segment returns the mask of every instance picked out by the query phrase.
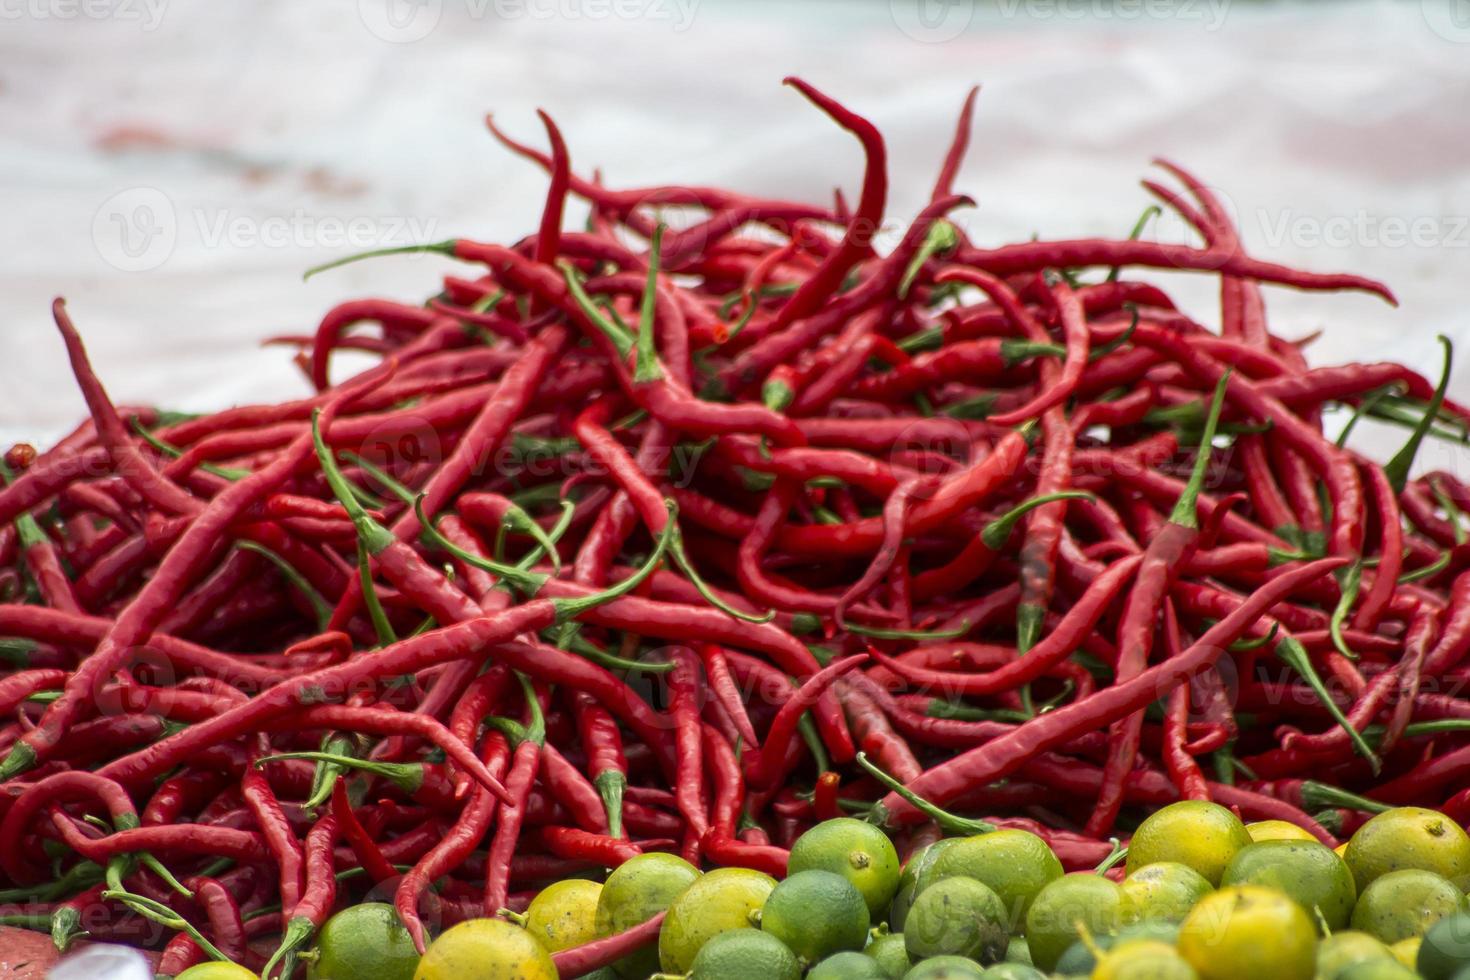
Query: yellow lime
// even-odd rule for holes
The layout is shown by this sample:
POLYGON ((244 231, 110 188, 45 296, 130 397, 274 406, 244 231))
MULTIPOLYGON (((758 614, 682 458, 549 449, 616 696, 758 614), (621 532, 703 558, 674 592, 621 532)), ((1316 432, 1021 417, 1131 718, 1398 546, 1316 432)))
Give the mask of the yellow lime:
POLYGON ((1275 980, 1310 980, 1314 974, 1317 939, 1315 926, 1301 906, 1280 891, 1248 885, 1223 888, 1203 899, 1183 922, 1177 947, 1204 980, 1237 980, 1241 978, 1271 978, 1275 980))
POLYGON ((1119 885, 1130 901, 1137 918, 1144 921, 1178 922, 1183 920, 1190 910, 1215 888, 1193 868, 1177 862, 1156 862, 1137 868, 1119 885))
POLYGON ((175 980, 259 980, 258 975, 244 967, 233 963, 215 961, 198 964, 185 970, 176 976, 175 980))
POLYGON ((1050 883, 1038 893, 1027 914, 1025 932, 1034 965, 1047 972, 1054 969, 1059 959, 1080 936, 1082 925, 1095 937, 1115 933, 1134 918, 1131 901, 1117 884, 1103 877, 1088 873, 1072 873, 1050 883))
POLYGON ((415 972, 413 980, 557 980, 558 973, 547 950, 524 929, 498 919, 474 919, 459 924, 446 931, 428 947, 415 972))
POLYGON ((1465 896, 1453 883, 1441 876, 1425 870, 1412 869, 1389 872, 1376 878, 1364 889, 1352 914, 1352 928, 1368 932, 1389 945, 1423 933, 1436 923, 1465 910, 1465 896))
POLYGON ((599 883, 582 879, 568 879, 546 886, 532 901, 526 911, 524 927, 550 951, 555 952, 585 944, 598 938, 596 915, 603 886, 599 883))
POLYGON ((1222 885, 1259 885, 1278 889, 1297 901, 1309 915, 1319 914, 1329 932, 1344 928, 1351 917, 1357 894, 1353 877, 1344 861, 1330 849, 1316 841, 1286 840, 1277 839, 1252 844, 1240 850, 1227 867, 1222 878, 1222 885))
POLYGON ((1134 940, 1119 944, 1104 954, 1091 975, 1091 980, 1198 980, 1198 974, 1173 945, 1155 940, 1134 940))
POLYGON ((1289 821, 1272 819, 1248 823, 1244 826, 1254 842, 1260 842, 1270 840, 1302 840, 1313 841, 1317 839, 1314 835, 1289 821))
POLYGON ((665 972, 685 974, 703 945, 719 933, 735 929, 757 927, 760 923, 760 911, 777 883, 769 875, 743 868, 720 868, 700 877, 672 902, 660 931, 658 946, 659 960, 665 972))
POLYGON ((1336 980, 1418 980, 1418 975, 1411 969, 1404 966, 1391 956, 1359 962, 1337 974, 1336 980))
POLYGON ((1124 926, 1117 933, 1089 936, 1085 941, 1080 938, 1065 951, 1056 963, 1053 972, 1066 976, 1082 976, 1090 974, 1097 964, 1096 956, 1104 953, 1123 943, 1140 940, 1155 940, 1172 946, 1177 942, 1179 928, 1177 923, 1155 920, 1143 920, 1124 926))
POLYGON ((1211 802, 1191 800, 1169 805, 1147 817, 1136 830, 1130 843, 1127 864, 1129 873, 1148 864, 1163 861, 1174 861, 1192 868, 1213 885, 1218 886, 1223 871, 1238 851, 1253 841, 1241 822, 1231 811, 1211 802))
POLYGON ((1358 829, 1349 842, 1344 857, 1355 878, 1360 892, 1380 876, 1394 871, 1416 869, 1433 872, 1463 886, 1470 878, 1470 838, 1460 826, 1440 812, 1416 807, 1401 807, 1376 815, 1358 829))
POLYGON ((933 865, 932 875, 935 880, 956 876, 970 877, 990 887, 1001 899, 1006 909, 1011 931, 1019 931, 1035 895, 1047 884, 1062 877, 1065 871, 1048 844, 1037 835, 1018 829, 1004 829, 960 839, 942 852, 933 865))
POLYGON ((800 836, 791 848, 787 874, 795 874, 808 870, 823 870, 839 874, 851 882, 864 897, 871 915, 878 916, 887 909, 899 886, 900 866, 896 849, 886 834, 871 823, 851 818, 836 818, 819 823, 800 836))
POLYGON ((1423 942, 1423 936, 1412 936, 1399 941, 1390 946, 1390 951, 1395 959, 1402 964, 1409 967, 1416 967, 1418 954, 1423 942))
MULTIPOLYGON (((637 855, 623 863, 608 876, 598 899, 595 920, 596 931, 600 937, 617 934, 642 923, 668 908, 672 901, 700 877, 700 872, 690 863, 675 855, 658 852, 637 855)), ((622 977, 640 980, 659 969, 657 950, 650 945, 614 964, 614 968, 622 977)))
POLYGON ((1331 980, 1349 967, 1359 962, 1384 958, 1390 955, 1389 948, 1369 934, 1354 930, 1343 930, 1322 939, 1318 946, 1316 958, 1316 975, 1323 980, 1331 980))

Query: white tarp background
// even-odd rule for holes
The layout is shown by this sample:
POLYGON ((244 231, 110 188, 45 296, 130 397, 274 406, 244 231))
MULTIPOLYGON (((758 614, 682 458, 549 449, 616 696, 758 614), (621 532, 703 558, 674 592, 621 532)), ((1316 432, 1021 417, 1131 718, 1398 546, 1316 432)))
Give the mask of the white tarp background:
MULTIPOLYGON (((46 442, 71 427, 84 411, 47 312, 51 297, 63 293, 116 400, 195 410, 301 394, 306 386, 284 350, 257 346, 268 334, 308 332, 333 301, 370 292, 415 300, 432 291, 445 260, 415 257, 360 265, 302 284, 305 267, 364 248, 465 235, 507 242, 533 230, 545 179, 490 141, 480 122, 487 109, 516 134, 544 143, 533 109, 544 105, 561 123, 580 171, 598 166, 614 186, 677 181, 724 184, 754 192, 827 201, 835 184, 855 194, 862 159, 854 142, 779 81, 797 72, 877 122, 890 141, 892 222, 902 224, 925 197, 968 84, 983 83, 972 152, 959 184, 980 202, 964 221, 979 242, 1126 232, 1147 201, 1137 182, 1156 153, 1189 165, 1228 196, 1257 255, 1319 271, 1357 271, 1388 281, 1403 300, 1398 311, 1367 296, 1268 292, 1274 329, 1290 337, 1326 330, 1309 354, 1316 363, 1395 358, 1437 374, 1436 332, 1470 339, 1465 308, 1470 257, 1470 5, 1467 0, 1286 5, 1227 0, 994 0, 892 0, 772 3, 725 0, 0 0, 0 439, 46 442)), ((1214 323, 1214 292, 1200 280, 1168 276, 1193 313, 1214 323)), ((1470 371, 1461 371, 1453 391, 1470 398, 1470 371)), ((1183 239, 1177 222, 1163 222, 1158 234, 1183 239)))

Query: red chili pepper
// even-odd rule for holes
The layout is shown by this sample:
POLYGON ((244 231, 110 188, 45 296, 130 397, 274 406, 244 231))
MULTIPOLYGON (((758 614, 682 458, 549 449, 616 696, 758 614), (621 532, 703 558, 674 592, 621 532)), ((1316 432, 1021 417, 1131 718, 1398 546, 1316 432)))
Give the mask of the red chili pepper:
POLYGON ((627 786, 627 761, 623 752, 622 737, 615 719, 593 696, 583 691, 573 691, 570 695, 583 750, 587 759, 587 771, 597 789, 605 811, 605 824, 609 837, 620 838, 624 836, 623 826, 624 796, 627 786))
MULTIPOLYGON (((402 675, 509 642, 515 635, 574 619, 600 603, 632 590, 651 569, 651 565, 608 591, 577 599, 537 599, 512 608, 493 621, 475 619, 416 637, 340 664, 304 673, 267 690, 246 703, 193 726, 142 751, 117 759, 102 770, 107 776, 129 782, 153 776, 182 761, 202 747, 253 731, 277 718, 300 710, 300 705, 341 697, 356 685, 375 678, 402 675)), ((500 798, 509 799, 508 793, 484 768, 464 759, 461 763, 500 798)), ((649 560, 656 564, 667 544, 667 533, 649 560)), ((71 675, 74 684, 80 671, 71 675)))
POLYGON ((285 924, 282 940, 261 971, 262 976, 270 976, 275 965, 284 959, 283 976, 290 976, 293 971, 297 950, 311 940, 330 914, 336 899, 336 883, 333 854, 339 828, 338 817, 328 814, 318 820, 306 836, 303 857, 303 887, 299 898, 294 905, 285 924))
POLYGON ((552 959, 559 975, 580 976, 613 964, 641 948, 657 941, 666 912, 659 912, 645 922, 628 930, 575 947, 554 953, 552 959))
MULTIPOLYGON (((1200 519, 1198 501, 1209 467, 1214 437, 1229 376, 1228 372, 1217 384, 1190 477, 1163 529, 1152 538, 1125 602, 1118 629, 1119 660, 1115 666, 1115 685, 1126 683, 1146 670, 1160 611, 1185 559, 1200 537, 1200 519)), ((1140 712, 1112 726, 1102 792, 1084 830, 1093 836, 1103 837, 1111 828, 1122 802, 1122 783, 1136 762, 1143 719, 1140 712)))
POLYGON ((865 653, 834 661, 804 682, 781 706, 772 722, 758 754, 753 755, 747 766, 746 779, 753 788, 766 788, 778 784, 786 774, 790 747, 801 717, 824 691, 846 674, 860 666, 868 657, 865 653))
POLYGON ((332 786, 332 812, 336 816, 343 836, 367 874, 375 883, 379 884, 397 877, 397 871, 359 821, 349 798, 346 783, 339 778, 332 786))
POLYGON ((814 813, 817 819, 823 821, 837 818, 842 815, 838 802, 841 782, 840 773, 828 771, 819 775, 814 789, 813 800, 814 813))
POLYGON ((863 186, 857 209, 837 250, 827 257, 813 276, 806 280, 763 328, 763 333, 777 334, 787 325, 816 311, 838 286, 853 265, 871 251, 872 238, 881 226, 887 197, 886 150, 882 137, 871 123, 846 109, 799 78, 789 77, 783 81, 794 87, 842 127, 855 135, 862 144, 867 158, 863 186))
MULTIPOLYGON (((480 843, 489 829, 497 804, 495 796, 478 786, 451 829, 436 840, 431 847, 398 882, 394 897, 394 904, 400 919, 421 952, 426 946, 425 929, 418 915, 418 907, 421 894, 435 879, 459 866, 480 843)), ((507 739, 497 731, 487 738, 481 758, 491 772, 503 773, 511 752, 507 739)), ((508 855, 502 855, 508 862, 499 872, 509 877, 508 855)))
MULTIPOLYGON (((1190 686, 1181 684, 1169 693, 1165 707, 1163 757, 1167 771, 1178 789, 1181 799, 1210 800, 1209 792, 1204 775, 1189 750, 1187 738, 1190 708, 1190 686)), ((1165 656, 1171 658, 1182 653, 1184 647, 1173 603, 1165 601, 1164 612, 1165 656)))
MULTIPOLYGON (((245 509, 272 491, 310 456, 310 439, 299 439, 272 464, 239 481, 213 499, 174 546, 138 595, 128 604, 91 656, 71 675, 62 697, 50 705, 37 726, 26 733, 0 764, 0 782, 43 762, 63 731, 85 710, 86 700, 101 680, 115 673, 200 572, 219 536, 245 509)), ((369 372, 340 390, 324 411, 324 417, 332 417, 339 406, 348 403, 356 393, 378 381, 376 372, 369 372)))
MULTIPOLYGON (((1109 723, 1136 711, 1217 659, 1228 645, 1265 610, 1296 588, 1344 564, 1342 559, 1325 559, 1292 569, 1267 584, 1209 630, 1180 656, 1149 668, 1132 679, 1095 693, 1092 698, 1043 715, 992 741, 929 770, 907 783, 909 790, 941 806, 972 785, 990 782, 1016 770, 1030 757, 1087 730, 1109 723)), ((886 823, 911 822, 916 811, 894 792, 878 803, 886 823)))
POLYGON ((512 799, 501 808, 499 824, 491 841, 487 866, 484 903, 487 910, 497 910, 504 906, 508 893, 510 859, 515 851, 521 827, 525 818, 530 793, 540 767, 545 734, 544 721, 538 699, 530 684, 522 678, 530 719, 529 724, 522 726, 505 719, 492 719, 513 745, 507 784, 512 799))
POLYGON ((703 698, 702 677, 698 660, 686 648, 675 648, 669 652, 674 668, 668 675, 668 715, 673 728, 676 751, 676 764, 674 792, 679 812, 697 840, 702 837, 709 826, 709 817, 704 800, 704 769, 701 747, 702 728, 699 719, 703 698))
POLYGON ((544 826, 539 829, 540 840, 554 856, 570 860, 589 861, 608 867, 615 867, 626 861, 643 853, 641 848, 628 841, 565 826, 544 826))

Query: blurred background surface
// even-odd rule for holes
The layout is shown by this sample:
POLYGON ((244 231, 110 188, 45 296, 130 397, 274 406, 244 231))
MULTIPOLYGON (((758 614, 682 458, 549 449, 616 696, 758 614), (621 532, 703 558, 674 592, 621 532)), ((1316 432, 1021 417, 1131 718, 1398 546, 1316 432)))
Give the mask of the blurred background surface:
MULTIPOLYGON (((545 177, 492 142, 481 123, 488 110, 511 132, 541 146, 538 105, 560 121, 579 171, 598 168, 615 187, 679 181, 730 185, 750 192, 827 201, 836 185, 854 195, 863 160, 852 139, 780 83, 796 72, 879 124, 891 153, 890 223, 899 228, 926 196, 968 85, 982 84, 971 154, 958 184, 979 202, 962 220, 978 242, 1127 233, 1148 200, 1138 184, 1158 154, 1192 167, 1229 200, 1256 255, 1320 271, 1356 271, 1388 281, 1403 301, 1397 311, 1369 297, 1267 292, 1274 330, 1291 338, 1324 331, 1308 354, 1315 363, 1395 358, 1437 375, 1436 332, 1470 340, 1465 311, 1470 265, 1470 1, 1265 4, 1240 0, 864 0, 328 0, 304 4, 286 0, 0 0, 0 440, 50 441, 83 415, 47 305, 63 294, 116 400, 186 410, 289 397, 306 389, 286 349, 259 346, 267 335, 308 333, 333 301, 366 293, 417 299, 433 289, 446 260, 413 256, 357 265, 302 283, 302 269, 359 250, 463 236, 510 242, 535 228, 545 177)), ((1216 322, 1212 287, 1177 275, 1168 284, 1202 320, 1216 322)), ((1163 220, 1150 235, 1187 241, 1178 221, 1163 220)), ((1451 391, 1470 399, 1470 371, 1461 370, 1451 391)), ((1440 466, 1445 449, 1427 446, 1424 462, 1440 466)))

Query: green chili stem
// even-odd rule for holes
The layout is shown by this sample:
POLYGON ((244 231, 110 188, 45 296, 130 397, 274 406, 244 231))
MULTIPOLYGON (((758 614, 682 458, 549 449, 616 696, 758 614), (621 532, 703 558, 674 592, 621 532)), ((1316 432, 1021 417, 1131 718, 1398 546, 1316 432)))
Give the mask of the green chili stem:
POLYGON ((1294 637, 1288 635, 1279 641, 1275 649, 1277 657, 1297 672, 1317 696, 1322 706, 1348 736, 1355 748, 1371 765, 1375 773, 1381 768, 1381 761, 1362 734, 1354 727, 1331 696, 1317 671, 1310 661, 1310 657, 1304 646, 1294 637))
POLYGON ((236 542, 236 547, 260 555, 269 561, 281 574, 284 579, 304 597, 311 607, 316 620, 319 633, 325 631, 332 616, 332 608, 320 593, 299 571, 276 552, 254 541, 241 539, 236 542))
POLYGON ((1453 354, 1453 344, 1447 336, 1439 334, 1438 339, 1442 345, 1444 356, 1441 377, 1420 423, 1413 431, 1407 443, 1383 468, 1395 492, 1402 492, 1407 482, 1411 467, 1424 438, 1443 404, 1448 385, 1453 354))
POLYGON ((303 273, 303 281, 307 281, 318 274, 371 258, 405 254, 437 253, 453 257, 458 244, 457 240, 452 239, 440 242, 390 247, 364 252, 330 261, 310 268, 303 273))
MULTIPOLYGON (((883 786, 896 793, 908 803, 932 819, 948 832, 969 835, 990 833, 996 830, 996 826, 985 821, 958 817, 921 798, 870 760, 865 753, 860 751, 855 758, 858 764, 883 786)), ((884 816, 876 805, 870 812, 870 818, 881 824, 884 816)))

